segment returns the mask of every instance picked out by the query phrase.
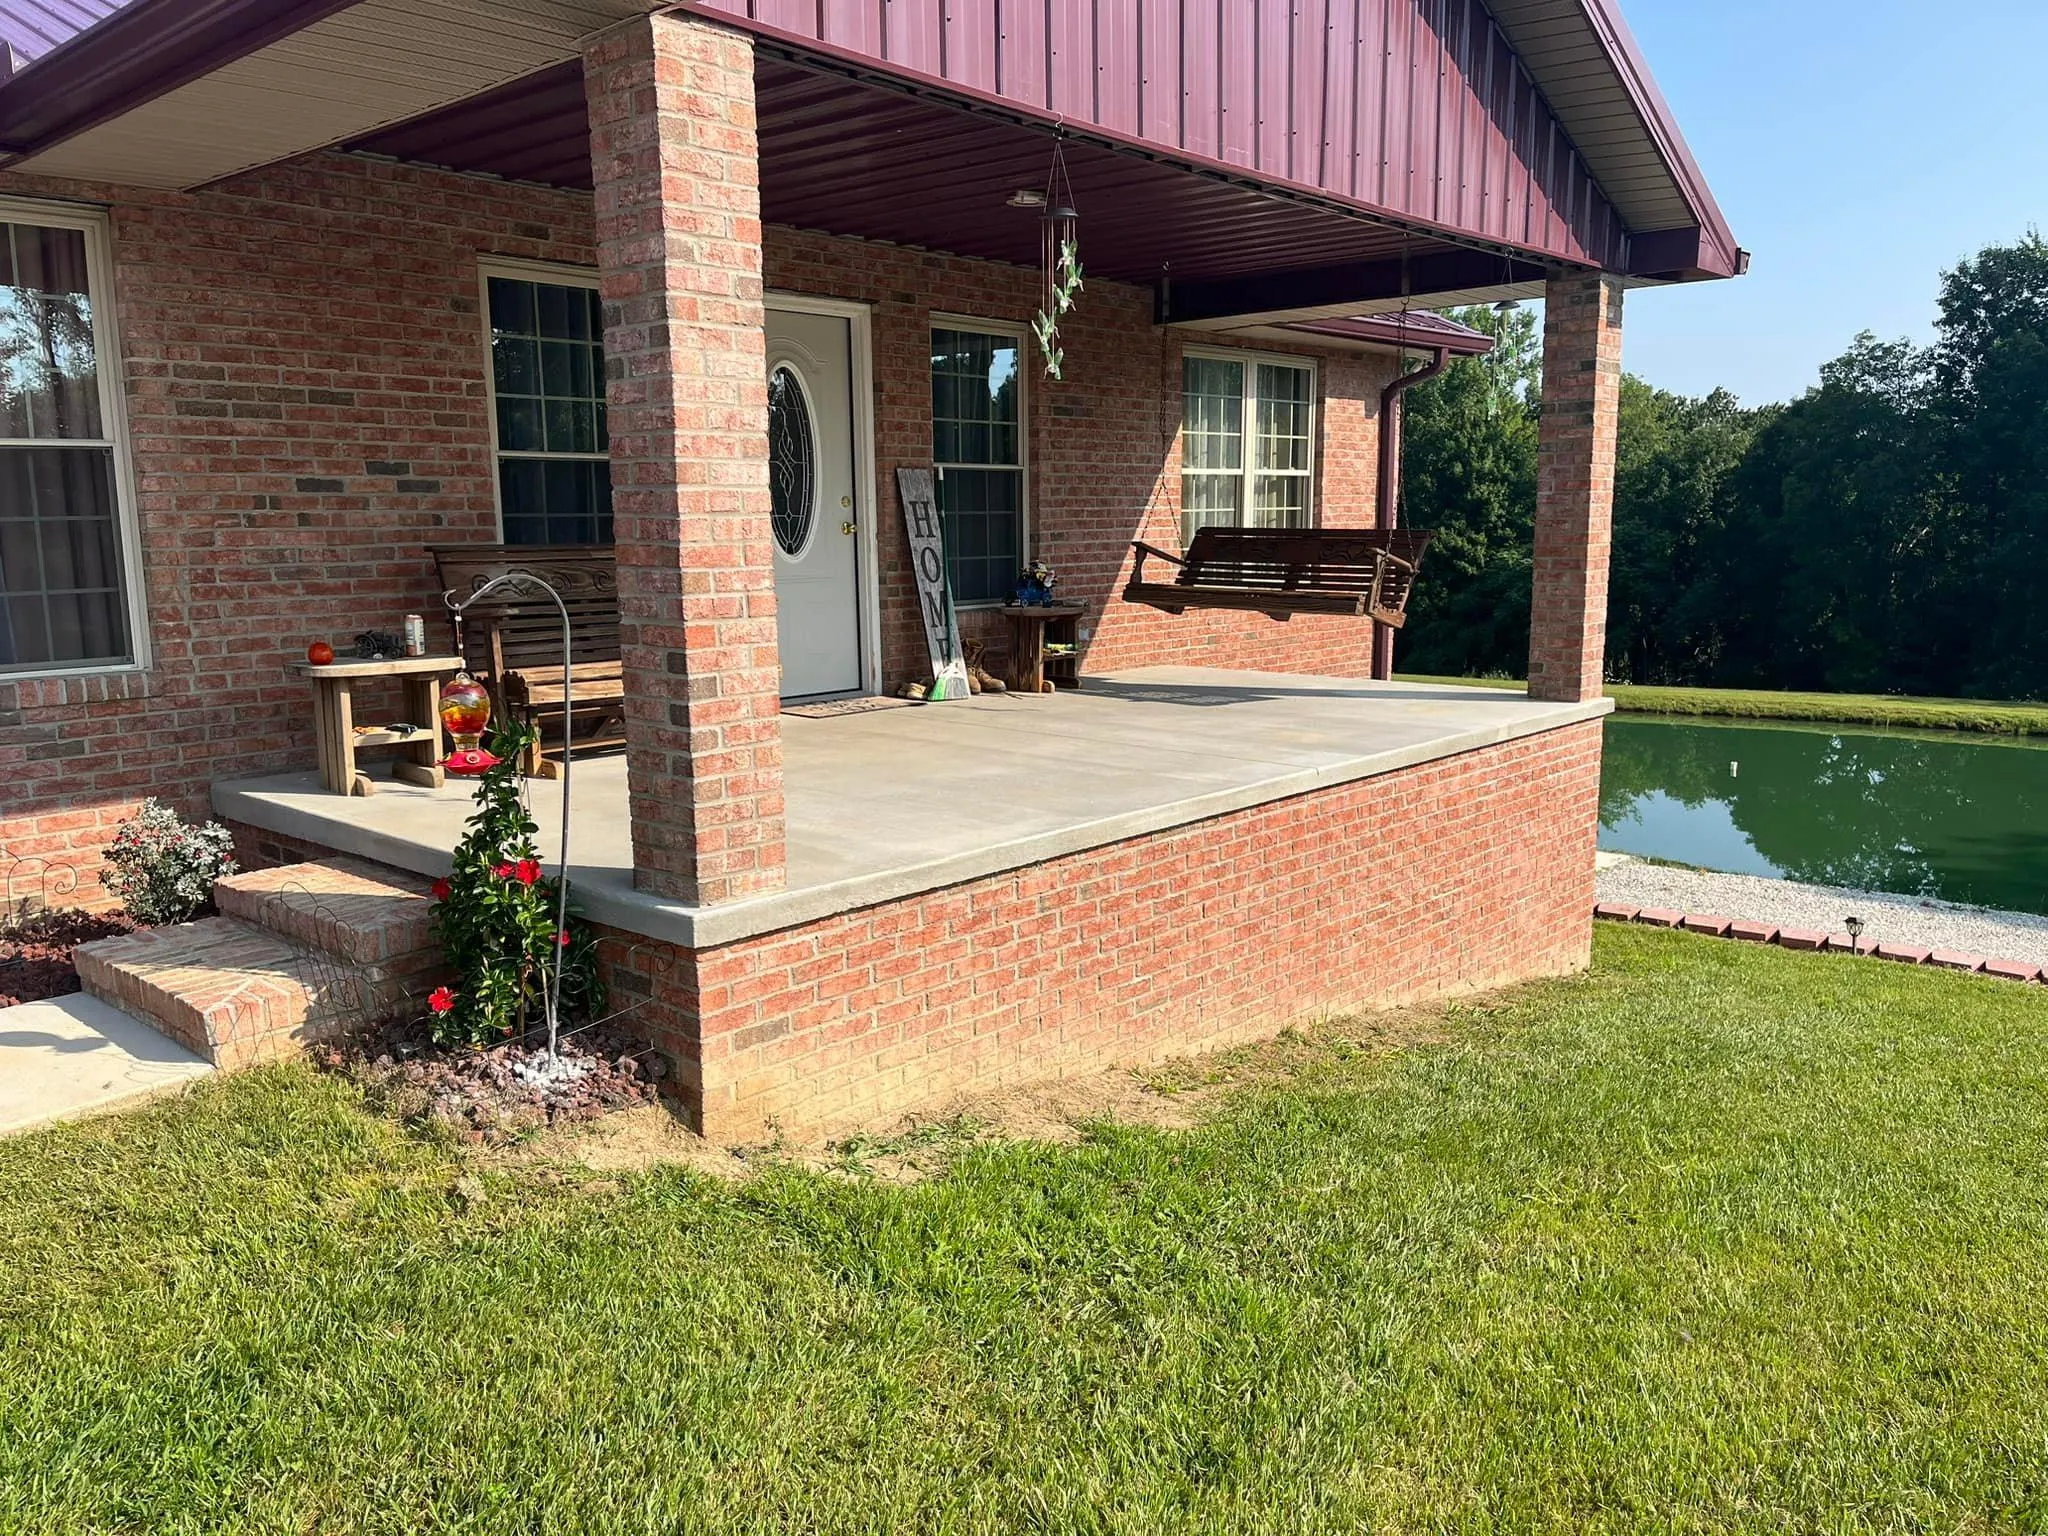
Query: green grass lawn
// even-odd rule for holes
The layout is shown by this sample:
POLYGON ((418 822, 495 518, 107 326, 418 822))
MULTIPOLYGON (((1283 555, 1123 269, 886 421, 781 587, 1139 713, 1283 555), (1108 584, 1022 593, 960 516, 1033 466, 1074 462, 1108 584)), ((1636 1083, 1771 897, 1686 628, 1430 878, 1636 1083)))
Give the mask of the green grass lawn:
MULTIPOLYGON (((2048 705, 1896 696, 1666 687, 1611 684, 1606 690, 1621 712, 1825 722, 1925 729, 1949 729, 1997 734, 2032 735, 2048 733, 2048 705)), ((1519 679, 1446 677, 1398 673, 1404 681, 1522 690, 1525 684, 1519 679)))
POLYGON ((673 1171, 618 1177, 544 1165, 477 1167, 366 1115, 347 1086, 299 1067, 267 1069, 128 1116, 0 1143, 0 1530, 165 1532, 1880 1531, 2042 1529, 2048 1505, 2048 992, 1901 967, 1603 926, 1593 974, 1445 1015, 1440 1042, 1379 1051, 1369 1027, 1323 1026, 1186 1132, 1100 1127, 1078 1146, 982 1142, 915 1187, 779 1166, 736 1186, 673 1171))

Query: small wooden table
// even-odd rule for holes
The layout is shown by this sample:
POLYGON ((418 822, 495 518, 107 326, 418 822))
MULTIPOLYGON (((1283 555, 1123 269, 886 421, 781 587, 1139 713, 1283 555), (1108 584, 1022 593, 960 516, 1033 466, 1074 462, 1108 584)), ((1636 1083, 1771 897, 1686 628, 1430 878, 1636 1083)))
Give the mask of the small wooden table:
POLYGON ((370 796, 376 791, 371 777, 357 767, 355 753, 360 747, 397 745, 401 750, 392 775, 402 781, 437 788, 444 782, 438 680, 462 670, 464 659, 453 655, 370 660, 340 659, 328 664, 296 663, 290 670, 314 683, 314 725, 322 787, 341 795, 370 796), (357 730, 353 717, 352 689, 357 680, 401 678, 408 730, 385 727, 357 730))
MULTIPOLYGON (((1087 610, 1077 604, 1028 605, 1007 604, 1000 609, 1009 622, 1011 638, 1009 687, 1023 693, 1034 694, 1045 692, 1046 632, 1049 625, 1059 624, 1070 628, 1087 610)), ((1070 681, 1078 687, 1078 672, 1076 668, 1070 681)))

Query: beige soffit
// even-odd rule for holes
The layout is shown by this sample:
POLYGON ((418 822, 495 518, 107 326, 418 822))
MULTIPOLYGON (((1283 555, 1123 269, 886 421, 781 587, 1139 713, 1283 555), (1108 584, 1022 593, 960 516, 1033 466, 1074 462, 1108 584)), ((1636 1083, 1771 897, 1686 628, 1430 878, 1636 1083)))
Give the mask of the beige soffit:
POLYGON ((1583 0, 1484 0, 1507 41, 1528 71, 1607 198, 1632 232, 1691 227, 1698 220, 1587 14, 1583 0))
POLYGON ((623 19, 656 8, 652 0, 365 0, 21 162, 19 168, 47 175, 161 188, 190 188, 419 115, 576 56, 583 38, 623 19))

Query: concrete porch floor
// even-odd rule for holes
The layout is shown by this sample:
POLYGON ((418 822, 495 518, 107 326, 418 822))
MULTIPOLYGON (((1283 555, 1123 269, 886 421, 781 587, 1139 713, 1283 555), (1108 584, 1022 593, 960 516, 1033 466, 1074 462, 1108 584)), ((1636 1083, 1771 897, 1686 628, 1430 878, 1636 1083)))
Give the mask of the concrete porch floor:
MULTIPOLYGON (((592 920, 689 947, 707 947, 1603 716, 1610 701, 1554 705, 1505 691, 1165 666, 1089 677, 1083 690, 1038 698, 987 696, 945 705, 887 708, 823 719, 784 716, 788 888, 775 894, 715 907, 690 907, 634 890, 622 755, 579 760, 573 771, 571 873, 574 900, 592 920)), ((438 791, 390 782, 373 766, 379 793, 363 800, 325 794, 311 771, 215 784, 212 796, 218 816, 431 876, 443 874, 470 807, 470 788, 454 781, 438 791)), ((543 854, 552 868, 559 838, 559 786, 532 780, 529 791, 543 854)))

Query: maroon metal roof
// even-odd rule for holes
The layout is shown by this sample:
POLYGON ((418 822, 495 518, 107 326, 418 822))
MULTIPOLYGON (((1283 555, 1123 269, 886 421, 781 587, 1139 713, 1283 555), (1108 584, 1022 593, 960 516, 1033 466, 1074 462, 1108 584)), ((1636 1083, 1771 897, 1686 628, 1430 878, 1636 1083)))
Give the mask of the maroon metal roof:
MULTIPOLYGON (((1174 224, 1175 272, 1200 277, 1291 267, 1315 269, 1339 303, 1410 289, 1377 257, 1455 252, 1431 279, 1440 292, 1503 280, 1484 261, 1569 262, 1661 276, 1710 276, 1738 270, 1741 261, 1608 0, 1553 0, 1609 21, 1595 56, 1628 78, 1643 120, 1624 127, 1692 186, 1700 225, 1631 232, 1598 186, 1539 87, 1480 0, 956 0, 679 0, 682 5, 754 31, 761 43, 765 190, 776 218, 981 254, 1033 258, 1000 228, 919 232, 945 204, 977 207, 984 192, 1039 181, 1047 131, 1064 132, 1078 185, 1104 215, 1093 250, 1131 270, 1160 256, 1154 218, 1174 224), (874 229, 847 229, 849 200, 878 186, 892 197, 862 215, 874 229)), ((345 0, 0 0, 21 26, 97 9, 98 21, 0 85, 0 154, 30 154, 349 5, 345 0)), ((357 148, 572 185, 588 178, 574 64, 355 142, 357 148)), ((1208 293, 1207 305, 1276 308, 1261 294, 1208 293)))
POLYGON ((131 0, 0 0, 0 42, 9 46, 18 61, 30 61, 77 36, 123 7, 131 0))
POLYGON ((1627 232, 1480 0, 1141 0, 1110 7, 1083 0, 1014 0, 1001 6, 900 0, 684 0, 683 5, 844 61, 920 79, 980 102, 1205 166, 1229 168, 1408 224, 1559 260, 1627 269, 1627 232))

